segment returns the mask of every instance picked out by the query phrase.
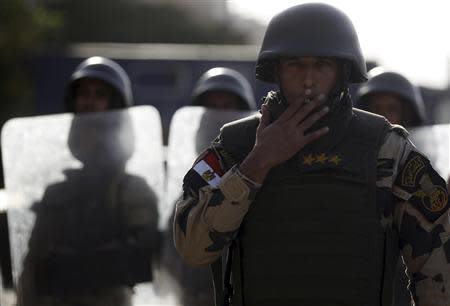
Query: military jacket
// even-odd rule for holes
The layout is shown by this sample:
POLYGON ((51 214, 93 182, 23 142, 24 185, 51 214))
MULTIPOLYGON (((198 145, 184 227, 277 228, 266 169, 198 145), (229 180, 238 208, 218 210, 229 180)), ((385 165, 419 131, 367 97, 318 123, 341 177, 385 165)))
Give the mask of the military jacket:
MULTIPOLYGON (((376 178, 376 205, 380 225, 387 231, 392 231, 398 234, 398 243, 390 246, 400 251, 407 268, 406 272, 410 280, 409 289, 416 305, 450 305, 450 244, 448 240, 450 231, 448 193, 445 186, 445 182, 435 171, 426 157, 410 142, 404 129, 395 127, 386 134, 377 153, 376 178)), ((261 189, 261 185, 257 184, 240 173, 237 161, 243 160, 225 149, 223 138, 219 137, 217 141, 199 157, 184 179, 184 193, 177 203, 174 224, 174 236, 177 249, 185 260, 194 265, 205 265, 211 263, 221 256, 224 250, 237 235, 244 219, 261 189)), ((313 167, 326 163, 345 166, 344 162, 329 151, 304 154, 304 165, 313 167)), ((300 239, 291 243, 301 245, 300 239)), ((276 214, 284 214, 281 209, 276 214)))

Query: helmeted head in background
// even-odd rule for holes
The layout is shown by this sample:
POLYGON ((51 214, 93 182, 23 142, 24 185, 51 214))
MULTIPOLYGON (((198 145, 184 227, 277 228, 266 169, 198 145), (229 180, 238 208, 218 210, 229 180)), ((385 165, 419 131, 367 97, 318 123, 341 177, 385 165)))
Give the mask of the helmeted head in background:
POLYGON ((369 80, 358 89, 356 97, 356 107, 375 113, 382 115, 388 119, 391 123, 398 124, 408 127, 412 127, 425 124, 426 118, 424 104, 422 97, 418 88, 411 83, 407 78, 397 72, 387 71, 380 67, 376 67, 369 72, 369 80))
POLYGON ((192 93, 192 101, 191 105, 200 106, 224 110, 255 110, 256 106, 252 88, 248 81, 242 74, 235 70, 223 67, 216 67, 205 72, 199 79, 196 84, 192 93))
POLYGON ((348 87, 348 83, 357 83, 364 82, 367 78, 365 62, 356 32, 350 19, 341 11, 327 4, 315 3, 296 5, 274 16, 268 25, 258 58, 256 68, 256 79, 272 83, 279 83, 277 70, 282 59, 287 58, 303 58, 307 57, 333 59, 338 63, 340 73, 335 88, 330 94, 338 94, 348 87))
POLYGON ((71 76, 66 90, 65 101, 65 110, 69 112, 73 112, 77 113, 118 109, 128 107, 133 104, 133 100, 130 80, 127 74, 121 66, 115 62, 107 58, 98 56, 94 56, 83 61, 75 70, 71 76))

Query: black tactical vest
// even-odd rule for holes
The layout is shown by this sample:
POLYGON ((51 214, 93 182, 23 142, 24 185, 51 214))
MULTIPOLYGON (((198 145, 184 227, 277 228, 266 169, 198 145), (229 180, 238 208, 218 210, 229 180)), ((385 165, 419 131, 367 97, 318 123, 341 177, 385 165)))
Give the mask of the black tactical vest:
MULTIPOLYGON (((234 288, 233 305, 259 306, 270 305, 296 306, 301 305, 347 305, 355 306, 387 304, 391 299, 383 290, 391 287, 391 276, 386 277, 386 234, 380 223, 380 217, 376 204, 376 164, 379 148, 390 126, 383 117, 353 109, 342 137, 334 145, 326 147, 311 145, 303 149, 291 159, 271 170, 243 222, 238 236, 232 271, 234 288)), ((221 133, 223 146, 240 162, 253 147, 255 131, 259 119, 255 117, 224 126, 221 133)))

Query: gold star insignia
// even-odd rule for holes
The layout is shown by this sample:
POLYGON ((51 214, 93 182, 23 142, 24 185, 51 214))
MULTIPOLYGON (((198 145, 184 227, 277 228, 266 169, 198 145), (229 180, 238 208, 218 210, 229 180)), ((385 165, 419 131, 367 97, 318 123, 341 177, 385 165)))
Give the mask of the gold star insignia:
POLYGON ((427 195, 423 190, 419 190, 413 193, 413 195, 417 197, 422 198, 426 197, 427 195))
POLYGON ((306 156, 303 156, 303 165, 310 165, 308 166, 312 165, 313 161, 314 163, 315 158, 310 154, 306 156))
POLYGON ((334 163, 336 166, 343 160, 337 156, 336 154, 335 156, 334 156, 328 160, 330 163, 334 163))
POLYGON ((323 152, 322 154, 317 156, 316 159, 316 163, 319 163, 324 164, 325 162, 328 158, 323 152))

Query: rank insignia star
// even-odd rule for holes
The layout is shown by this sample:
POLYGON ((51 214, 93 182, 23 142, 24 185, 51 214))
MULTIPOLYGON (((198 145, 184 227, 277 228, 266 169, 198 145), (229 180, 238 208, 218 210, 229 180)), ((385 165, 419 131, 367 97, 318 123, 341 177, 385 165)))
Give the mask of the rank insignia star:
POLYGON ((330 163, 334 163, 337 166, 342 160, 338 155, 334 155, 334 156, 328 159, 328 160, 330 163))
POLYGON ((324 153, 321 154, 316 157, 316 163, 319 163, 324 164, 328 159, 324 153))
POLYGON ((311 166, 312 164, 315 160, 315 158, 310 154, 306 156, 303 156, 303 165, 307 165, 311 166))

